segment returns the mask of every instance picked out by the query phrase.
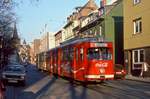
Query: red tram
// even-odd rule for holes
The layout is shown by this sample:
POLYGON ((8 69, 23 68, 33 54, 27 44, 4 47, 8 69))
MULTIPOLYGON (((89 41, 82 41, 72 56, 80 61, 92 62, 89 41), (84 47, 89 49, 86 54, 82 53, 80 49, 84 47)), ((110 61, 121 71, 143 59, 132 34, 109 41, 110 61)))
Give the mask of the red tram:
POLYGON ((59 76, 71 78, 75 80, 82 81, 99 81, 103 80, 112 79, 114 78, 113 56, 113 46, 111 42, 102 42, 98 41, 95 39, 79 39, 81 40, 76 40, 69 43, 62 44, 62 45, 56 48, 52 49, 48 51, 46 56, 48 57, 47 60, 47 66, 49 66, 49 70, 51 73, 59 76))
POLYGON ((114 79, 114 75, 113 56, 113 47, 112 42, 103 42, 96 40, 98 39, 90 38, 84 38, 86 39, 81 39, 75 40, 71 42, 62 44, 58 47, 50 50, 46 52, 46 57, 45 62, 42 63, 46 63, 47 72, 48 71, 53 74, 56 75, 63 77, 67 77, 78 81, 100 81, 110 79, 114 79))

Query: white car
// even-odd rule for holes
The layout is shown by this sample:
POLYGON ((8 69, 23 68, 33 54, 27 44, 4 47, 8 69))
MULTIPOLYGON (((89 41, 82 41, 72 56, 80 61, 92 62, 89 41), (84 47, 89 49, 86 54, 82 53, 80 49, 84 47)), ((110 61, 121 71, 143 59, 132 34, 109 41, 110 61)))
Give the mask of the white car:
POLYGON ((6 66, 2 72, 2 78, 4 82, 17 83, 21 83, 21 84, 25 85, 26 71, 24 67, 25 66, 19 65, 9 65, 7 66, 6 66))

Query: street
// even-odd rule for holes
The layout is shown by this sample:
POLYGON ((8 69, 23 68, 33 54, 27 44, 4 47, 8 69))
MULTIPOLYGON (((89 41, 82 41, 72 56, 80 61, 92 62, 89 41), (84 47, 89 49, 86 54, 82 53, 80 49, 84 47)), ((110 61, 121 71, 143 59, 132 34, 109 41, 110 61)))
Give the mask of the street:
POLYGON ((23 87, 23 86, 16 84, 8 84, 7 88, 6 89, 6 99, 114 99, 118 98, 125 99, 149 99, 150 95, 150 88, 149 83, 138 82, 129 80, 121 80, 105 81, 104 83, 90 84, 86 86, 83 86, 81 83, 77 82, 76 82, 72 84, 67 80, 60 78, 56 79, 55 77, 48 75, 48 73, 44 73, 37 70, 36 67, 37 66, 30 65, 26 67, 27 71, 26 86, 23 87))
POLYGON ((150 8, 150 0, 67 0, 0 0, 0 99, 150 99, 150 31, 150 8))

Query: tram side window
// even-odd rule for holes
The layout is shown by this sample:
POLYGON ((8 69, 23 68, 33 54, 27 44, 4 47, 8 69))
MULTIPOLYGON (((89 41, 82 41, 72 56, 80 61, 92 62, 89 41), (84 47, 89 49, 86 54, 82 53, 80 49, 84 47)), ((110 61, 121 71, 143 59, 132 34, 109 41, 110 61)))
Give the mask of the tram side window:
POLYGON ((58 60, 58 51, 56 51, 55 54, 55 59, 57 63, 58 60))
POLYGON ((76 61, 78 61, 78 49, 76 49, 76 61))
POLYGON ((57 51, 54 52, 54 56, 55 60, 54 58, 55 62, 55 64, 57 67, 58 55, 57 51))
POLYGON ((72 48, 64 48, 62 52, 62 61, 72 61, 74 56, 74 49, 72 48))
POLYGON ((68 60, 72 61, 74 56, 73 53, 74 55, 74 49, 72 48, 70 48, 69 51, 68 55, 69 53, 68 57, 69 55, 68 60))
POLYGON ((65 61, 66 59, 65 60, 66 56, 65 49, 63 49, 62 54, 62 61, 65 61))
POLYGON ((83 60, 83 48, 81 48, 80 51, 80 58, 82 62, 83 60))
POLYGON ((60 60, 63 61, 63 50, 60 55, 60 60))
POLYGON ((52 64, 54 64, 54 53, 52 51, 52 64))
POLYGON ((90 48, 89 50, 88 48, 88 52, 87 56, 88 54, 88 59, 91 60, 91 59, 102 60, 111 60, 112 59, 112 55, 110 51, 110 49, 106 48, 90 48))
POLYGON ((68 49, 66 48, 63 49, 62 59, 63 61, 67 61, 68 59, 68 49))

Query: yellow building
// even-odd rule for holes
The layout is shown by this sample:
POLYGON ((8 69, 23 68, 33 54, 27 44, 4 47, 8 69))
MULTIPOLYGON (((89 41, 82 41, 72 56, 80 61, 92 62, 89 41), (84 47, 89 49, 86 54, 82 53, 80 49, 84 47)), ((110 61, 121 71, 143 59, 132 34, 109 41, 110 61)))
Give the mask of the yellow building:
POLYGON ((144 71, 143 76, 150 76, 150 8, 149 3, 150 5, 150 0, 125 0, 123 1, 124 3, 124 42, 125 60, 125 64, 127 67, 128 73, 133 75, 136 76, 140 76, 142 75, 141 71, 144 71))

